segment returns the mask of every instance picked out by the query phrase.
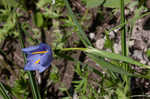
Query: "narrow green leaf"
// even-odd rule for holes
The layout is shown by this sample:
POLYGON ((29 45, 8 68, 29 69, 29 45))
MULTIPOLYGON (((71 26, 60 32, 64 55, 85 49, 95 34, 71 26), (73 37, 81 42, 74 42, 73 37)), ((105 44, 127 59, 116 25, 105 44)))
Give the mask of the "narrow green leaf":
POLYGON ((0 5, 4 5, 6 8, 6 6, 11 7, 17 7, 18 4, 16 0, 0 0, 0 5))
MULTIPOLYGON (((39 89, 37 83, 34 78, 33 75, 33 73, 29 71, 27 72, 29 79, 29 81, 31 86, 33 97, 33 99, 41 99, 41 97, 39 89)), ((21 28, 21 26, 19 22, 18 24, 18 32, 20 32, 19 38, 21 43, 21 48, 24 48, 25 47, 23 39, 21 32, 23 32, 21 28)), ((26 57, 26 56, 23 52, 22 55, 23 53, 25 64, 27 62, 26 57)))
POLYGON ((35 24, 39 27, 42 27, 44 22, 43 17, 43 15, 39 12, 38 11, 35 15, 34 20, 35 20, 35 24))
POLYGON ((146 54, 146 55, 149 59, 150 55, 150 49, 147 49, 146 54))
MULTIPOLYGON (((100 61, 98 60, 97 59, 100 57, 104 57, 112 59, 117 60, 123 61, 122 60, 122 59, 118 58, 120 59, 116 58, 114 59, 114 55, 116 55, 120 57, 123 57, 123 60, 125 57, 125 60, 129 61, 128 60, 131 62, 127 62, 132 64, 135 62, 136 63, 140 66, 143 66, 144 65, 144 68, 146 66, 146 68, 149 68, 149 66, 145 65, 138 62, 128 57, 124 56, 122 56, 118 54, 113 53, 100 50, 93 48, 64 48, 60 50, 64 51, 68 51, 79 50, 86 52, 87 52, 87 55, 92 55, 93 57, 97 57, 92 59, 96 59, 97 60, 97 61, 98 62, 94 61, 98 64, 99 64, 101 63, 97 63, 100 61), (96 50, 96 53, 93 53, 92 49, 95 49, 96 50), (111 54, 113 54, 113 57, 111 57, 111 54), (97 51, 100 51, 100 53, 98 52, 97 51), (102 52, 102 56, 101 54, 102 52), (132 61, 133 63, 131 63, 132 61), (105 54, 106 53, 108 54, 105 54)), ((149 75, 142 75, 138 73, 132 74, 133 73, 129 73, 123 69, 123 68, 119 66, 119 69, 118 66, 116 64, 108 63, 103 59, 101 60, 105 62, 103 66, 104 66, 105 69, 109 69, 111 66, 113 71, 114 72, 120 73, 120 70, 122 74, 127 74, 125 75, 131 76, 143 78, 149 79, 150 77, 149 75), (116 66, 118 67, 115 67, 116 66)), ((86 65, 81 62, 69 56, 67 56, 61 53, 62 54, 57 53, 57 55, 64 58, 74 62, 78 62, 83 65, 86 65)), ((90 66, 88 66, 91 70, 93 72, 101 76, 102 78, 103 74, 98 71, 90 66)))
POLYGON ((93 58, 93 62, 94 61, 98 64, 104 69, 110 70, 110 71, 122 74, 130 75, 131 77, 132 74, 127 72, 123 69, 120 67, 110 63, 106 61, 102 58, 95 56, 97 55, 91 54, 87 54, 92 60, 93 58))
MULTIPOLYGON (((104 75, 93 67, 88 65, 89 64, 85 64, 78 60, 67 55, 60 53, 57 52, 56 54, 60 57, 64 57, 63 58, 76 63, 79 63, 84 66, 87 65, 90 71, 95 73, 101 77, 104 75)), ((80 71, 79 68, 78 71, 80 71)))
POLYGON ((0 81, 0 93, 3 98, 4 99, 12 99, 8 94, 8 92, 2 83, 0 81))
POLYGON ((105 51, 96 49, 94 48, 89 48, 85 51, 88 53, 93 54, 97 56, 103 57, 115 60, 117 60, 125 62, 139 66, 146 68, 149 68, 150 70, 150 66, 142 64, 142 63, 136 61, 129 57, 124 56, 117 54, 105 51))
MULTIPOLYGON (((115 8, 120 8, 120 0, 105 0, 104 7, 115 8)), ((132 0, 125 0, 125 4, 127 4, 132 0)))
POLYGON ((138 73, 136 73, 134 74, 124 70, 122 67, 116 65, 106 61, 104 59, 93 54, 87 54, 92 60, 93 58, 93 62, 94 61, 102 67, 102 69, 106 69, 113 72, 123 74, 124 75, 137 77, 149 79, 150 77, 149 75, 142 75, 138 73))
POLYGON ((86 0, 86 7, 89 8, 93 8, 101 5, 104 1, 105 0, 86 0))
POLYGON ((122 27, 121 32, 121 44, 122 54, 123 56, 127 56, 127 51, 126 38, 126 25, 123 23, 125 23, 125 15, 124 2, 126 0, 120 0, 121 9, 120 7, 121 13, 121 23, 119 24, 124 24, 122 27))
POLYGON ((73 13, 68 1, 69 0, 64 0, 65 3, 68 10, 69 14, 71 17, 73 21, 79 32, 77 32, 77 34, 82 42, 86 47, 91 46, 92 46, 92 45, 85 33, 82 29, 75 16, 73 13))

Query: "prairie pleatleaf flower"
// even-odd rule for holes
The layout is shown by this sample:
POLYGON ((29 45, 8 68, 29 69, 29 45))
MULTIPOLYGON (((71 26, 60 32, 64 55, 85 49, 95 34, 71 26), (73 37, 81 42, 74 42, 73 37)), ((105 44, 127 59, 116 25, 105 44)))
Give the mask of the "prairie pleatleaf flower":
POLYGON ((27 62, 24 67, 24 70, 30 71, 34 71, 38 70, 36 71, 42 72, 47 69, 50 65, 52 60, 52 51, 50 46, 44 43, 40 43, 40 44, 36 46, 32 46, 27 48, 23 48, 22 50, 26 55, 27 53, 27 62))

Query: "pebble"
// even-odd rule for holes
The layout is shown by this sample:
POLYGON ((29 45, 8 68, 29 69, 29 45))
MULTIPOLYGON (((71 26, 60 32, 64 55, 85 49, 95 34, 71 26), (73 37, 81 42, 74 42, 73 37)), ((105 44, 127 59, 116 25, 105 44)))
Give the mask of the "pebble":
POLYGON ((117 32, 121 29, 119 28, 118 28, 113 31, 116 32, 117 32))
POLYGON ((96 47, 99 49, 103 49, 105 41, 105 40, 101 38, 102 39, 98 39, 96 42, 96 47))
POLYGON ((130 9, 125 9, 125 15, 128 15, 130 13, 129 10, 130 9))
POLYGON ((134 44, 134 40, 130 40, 129 43, 129 47, 132 47, 134 44))
POLYGON ((115 42, 113 49, 114 47, 114 52, 118 54, 121 52, 121 45, 116 43, 115 42))
POLYGON ((92 40, 95 39, 95 33, 89 33, 90 40, 91 38, 92 40))
POLYGON ((73 97, 73 99, 79 99, 79 98, 76 92, 74 92, 73 97))
POLYGON ((115 37, 115 32, 113 31, 112 30, 109 34, 110 39, 116 38, 115 37))
POLYGON ((144 50, 142 49, 146 48, 146 44, 141 40, 135 40, 134 44, 134 48, 141 50, 144 50))
POLYGON ((140 60, 140 63, 145 64, 146 64, 146 61, 144 60, 140 60))
POLYGON ((0 59, 4 60, 3 56, 1 55, 0 54, 0 59))
POLYGON ((137 59, 139 60, 143 60, 142 51, 138 50, 134 50, 133 55, 132 56, 137 59))

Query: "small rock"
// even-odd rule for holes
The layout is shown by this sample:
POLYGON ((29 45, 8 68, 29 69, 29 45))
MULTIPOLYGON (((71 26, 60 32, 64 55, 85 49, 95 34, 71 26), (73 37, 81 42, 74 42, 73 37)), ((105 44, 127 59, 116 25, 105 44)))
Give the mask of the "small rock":
POLYGON ((144 60, 139 61, 143 64, 146 64, 146 61, 144 60))
POLYGON ((109 34, 110 39, 116 38, 115 37, 115 32, 113 31, 112 30, 109 34))
POLYGON ((89 35, 90 39, 93 39, 91 40, 95 39, 95 33, 90 33, 89 35))
POLYGON ((112 50, 110 49, 106 49, 107 52, 112 52, 112 50))
POLYGON ((113 31, 116 32, 117 32, 121 29, 119 28, 118 28, 113 31))
POLYGON ((130 40, 129 43, 129 47, 132 47, 134 44, 134 40, 130 40))
POLYGON ((3 56, 1 55, 0 54, 0 59, 4 60, 3 56))
POLYGON ((120 45, 116 43, 115 42, 113 49, 114 47, 114 52, 118 54, 121 52, 121 45, 120 45))
POLYGON ((128 10, 130 9, 125 9, 125 15, 128 15, 130 11, 128 10))
POLYGON ((134 44, 134 48, 140 50, 144 49, 146 47, 145 43, 141 40, 135 40, 134 44))
POLYGON ((73 97, 73 99, 79 99, 79 98, 76 92, 74 92, 73 97))
POLYGON ((98 39, 96 42, 96 47, 99 49, 103 49, 105 41, 105 40, 101 38, 102 39, 98 39))
POLYGON ((139 60, 143 60, 143 58, 142 51, 138 50, 134 50, 133 55, 134 58, 139 60))

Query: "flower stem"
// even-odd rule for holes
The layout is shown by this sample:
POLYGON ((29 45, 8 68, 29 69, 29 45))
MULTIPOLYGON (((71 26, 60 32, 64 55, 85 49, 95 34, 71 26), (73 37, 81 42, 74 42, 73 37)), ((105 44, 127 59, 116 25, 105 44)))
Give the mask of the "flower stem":
MULTIPOLYGON (((31 86, 33 97, 33 99, 41 99, 41 97, 39 89, 36 81, 35 80, 34 76, 33 78, 33 73, 29 71, 27 72, 29 79, 29 81, 31 86)), ((23 39, 21 32, 22 32, 20 26, 20 24, 18 24, 18 28, 20 35, 19 35, 21 46, 21 48, 25 48, 24 42, 23 39)), ((26 56, 23 52, 22 55, 23 53, 25 64, 27 61, 26 60, 26 56)))
POLYGON ((88 49, 86 48, 64 48, 60 50, 63 51, 71 51, 75 50, 86 51, 88 49))
POLYGON ((122 27, 121 34, 121 42, 122 50, 122 54, 123 56, 127 56, 127 52, 126 49, 127 51, 126 46, 126 33, 125 24, 123 23, 125 23, 125 19, 124 6, 124 0, 121 0, 121 24, 124 24, 122 27))
MULTIPOLYGON (((124 24, 122 27, 121 34, 121 40, 122 54, 123 56, 127 56, 127 52, 126 37, 126 25, 123 23, 125 23, 125 13, 124 4, 124 0, 122 0, 120 1, 121 9, 121 23, 119 24, 124 24)), ((126 75, 122 75, 125 85, 124 92, 127 97, 128 97, 128 96, 130 93, 130 77, 129 77, 126 75)), ((123 64, 123 69, 124 67, 125 71, 129 71, 129 67, 128 64, 124 63, 123 64)))
POLYGON ((3 84, 0 82, 0 94, 2 95, 4 99, 12 99, 8 94, 8 92, 5 88, 3 84))

